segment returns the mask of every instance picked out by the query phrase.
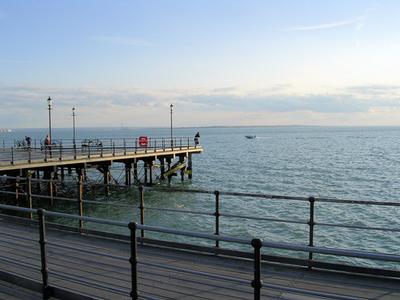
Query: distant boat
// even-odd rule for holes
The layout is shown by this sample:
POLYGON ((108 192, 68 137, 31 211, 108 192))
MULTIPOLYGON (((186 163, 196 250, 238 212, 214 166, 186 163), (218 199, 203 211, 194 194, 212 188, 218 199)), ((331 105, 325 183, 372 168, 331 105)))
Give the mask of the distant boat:
POLYGON ((0 133, 7 133, 12 132, 12 130, 7 128, 0 128, 0 133))
POLYGON ((246 135, 245 137, 248 139, 255 139, 256 137, 256 135, 246 135))

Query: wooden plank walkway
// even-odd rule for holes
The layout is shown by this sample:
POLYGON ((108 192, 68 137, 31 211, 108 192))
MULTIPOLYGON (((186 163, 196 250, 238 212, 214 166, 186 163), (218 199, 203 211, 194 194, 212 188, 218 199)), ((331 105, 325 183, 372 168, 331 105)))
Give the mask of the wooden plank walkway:
POLYGON ((27 289, 11 283, 4 281, 0 281, 0 300, 22 300, 20 299, 29 300, 37 300, 42 299, 42 294, 38 292, 27 289))
MULTIPOLYGON (((253 299, 250 283, 252 279, 253 261, 206 255, 147 246, 139 246, 139 292, 143 299, 253 299), (223 275, 245 280, 246 284, 238 282, 192 274, 191 271, 211 273, 215 275, 223 275), (173 269, 179 267, 188 271, 184 272, 173 269)), ((130 285, 130 265, 128 261, 130 254, 130 246, 128 242, 48 229, 48 252, 49 284, 53 286, 93 297, 95 299, 129 299, 130 285)), ((262 290, 262 299, 335 299, 335 295, 345 296, 354 299, 400 299, 400 285, 398 280, 309 270, 266 264, 262 267, 262 278, 265 285, 262 290), (270 288, 271 284, 289 288, 299 288, 309 291, 329 293, 331 297, 314 296, 306 292, 301 294, 270 288)), ((0 270, 41 282, 40 260, 37 227, 12 223, 0 217, 0 270)), ((0 295, 7 294, 7 284, 0 284, 0 295)))

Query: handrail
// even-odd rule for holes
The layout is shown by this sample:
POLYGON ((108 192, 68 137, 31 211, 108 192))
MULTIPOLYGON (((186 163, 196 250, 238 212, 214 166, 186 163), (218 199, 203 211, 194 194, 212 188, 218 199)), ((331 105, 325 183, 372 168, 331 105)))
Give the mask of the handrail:
MULTIPOLYGON (((267 241, 262 241, 258 239, 249 239, 220 235, 214 235, 205 233, 188 231, 154 226, 103 219, 43 210, 45 209, 33 209, 2 204, 0 204, 0 209, 32 213, 37 213, 39 218, 40 239, 43 282, 43 290, 44 300, 51 296, 51 288, 48 283, 47 258, 47 254, 46 245, 63 246, 56 243, 48 243, 46 239, 45 220, 45 216, 60 217, 117 226, 129 227, 131 230, 131 241, 135 241, 132 245, 130 262, 132 266, 132 290, 131 294, 133 299, 137 299, 138 295, 137 290, 137 271, 136 264, 140 263, 137 259, 136 240, 136 231, 140 230, 179 235, 184 236, 242 244, 248 245, 252 245, 254 249, 255 270, 253 283, 255 299, 260 299, 260 291, 263 284, 260 278, 261 259, 260 248, 262 247, 315 253, 332 255, 352 257, 382 261, 400 262, 400 255, 395 254, 372 252, 368 251, 312 246, 290 243, 267 241)), ((97 253, 93 251, 89 253, 100 255, 111 258, 123 259, 122 257, 103 253, 97 253)), ((194 274, 207 275, 204 272, 190 271, 194 274)), ((81 250, 75 247, 70 247, 71 250, 81 250)), ((210 274, 211 278, 219 275, 210 274)), ((177 270, 186 271, 180 268, 174 268, 177 270)), ((229 278, 223 276, 221 278, 229 278)), ((299 292, 303 291, 300 288, 299 292)))
POLYGON ((166 151, 171 151, 189 149, 202 149, 193 139, 188 137, 158 138, 148 137, 145 143, 138 142, 138 138, 118 138, 104 139, 92 138, 80 139, 76 142, 72 139, 64 139, 58 140, 51 145, 44 145, 42 141, 35 140, 30 144, 18 142, 6 146, 3 141, 3 147, 0 152, 0 164, 11 165, 25 163, 31 164, 40 161, 52 161, 57 160, 61 161, 66 159, 73 160, 78 160, 84 158, 91 158, 111 156, 124 156, 133 154, 166 151))

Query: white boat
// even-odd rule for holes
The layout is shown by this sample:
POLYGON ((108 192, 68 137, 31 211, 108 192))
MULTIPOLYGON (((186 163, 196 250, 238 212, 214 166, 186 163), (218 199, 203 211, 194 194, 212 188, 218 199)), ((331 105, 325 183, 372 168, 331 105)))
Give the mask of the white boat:
POLYGON ((256 137, 256 135, 246 135, 245 137, 248 139, 255 139, 256 137))

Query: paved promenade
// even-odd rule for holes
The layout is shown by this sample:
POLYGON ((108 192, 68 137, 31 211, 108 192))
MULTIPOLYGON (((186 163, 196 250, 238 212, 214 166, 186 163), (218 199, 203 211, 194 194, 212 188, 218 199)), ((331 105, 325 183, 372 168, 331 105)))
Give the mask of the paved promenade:
MULTIPOLYGON (((251 261, 227 258, 145 246, 139 246, 139 292, 142 299, 253 299, 251 284, 253 266, 251 261), (204 273, 209 273, 217 276, 211 277, 204 273), (234 280, 228 280, 224 277, 235 278, 234 280), (181 267, 185 272, 176 269, 181 267), (225 278, 218 278, 220 274, 225 278)), ((129 260, 130 246, 127 242, 48 229, 48 253, 49 285, 85 295, 94 299, 129 299, 130 285, 130 267, 129 260)), ((264 284, 262 291, 262 299, 268 299, 400 299, 400 282, 396 280, 369 277, 284 267, 276 265, 264 264, 262 268, 262 277, 264 284), (301 293, 289 291, 294 288, 303 289, 301 293), (314 293, 325 293, 325 298, 314 293)), ((36 227, 9 223, 0 217, 0 270, 18 276, 38 282, 41 280, 38 236, 36 227)), ((11 295, 10 283, 0 282, 0 299, 41 299, 40 293, 32 292, 19 288, 15 295, 11 295), (26 298, 22 293, 26 293, 26 298)))

